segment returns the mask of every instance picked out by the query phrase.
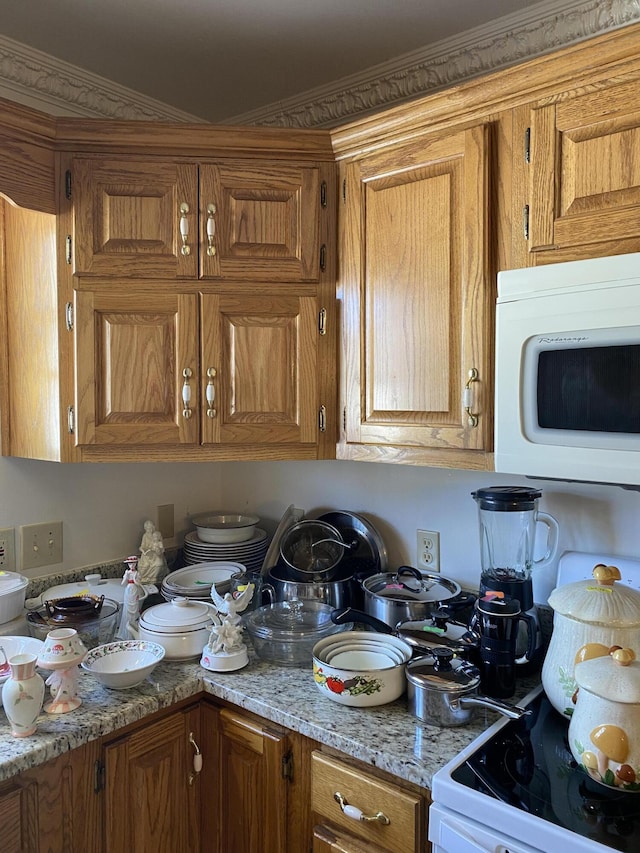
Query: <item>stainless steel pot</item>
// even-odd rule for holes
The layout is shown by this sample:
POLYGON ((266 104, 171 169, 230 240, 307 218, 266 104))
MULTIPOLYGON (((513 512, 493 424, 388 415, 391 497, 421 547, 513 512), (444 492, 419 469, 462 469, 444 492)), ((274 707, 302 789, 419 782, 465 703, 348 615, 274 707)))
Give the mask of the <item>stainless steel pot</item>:
POLYGON ((344 608, 353 602, 354 595, 357 590, 357 582, 351 572, 347 575, 342 575, 339 569, 332 580, 320 581, 303 581, 292 579, 288 568, 283 565, 278 565, 270 569, 267 579, 274 589, 276 601, 313 600, 330 605, 335 608, 344 608))
MULTIPOLYGON (((380 573, 367 578, 362 581, 364 597, 364 609, 369 614, 393 627, 399 623, 429 618, 434 610, 447 603, 461 594, 461 588, 456 582, 440 575, 423 573, 411 566, 402 566, 394 573, 380 573)), ((473 602, 471 596, 468 603, 473 602)))
POLYGON ((476 667, 459 659, 454 659, 452 651, 445 648, 433 649, 431 655, 415 659, 408 664, 406 669, 408 710, 419 719, 429 724, 447 727, 460 726, 470 722, 478 706, 485 707, 500 713, 512 719, 516 719, 531 712, 526 709, 485 696, 479 695, 480 673, 476 667))

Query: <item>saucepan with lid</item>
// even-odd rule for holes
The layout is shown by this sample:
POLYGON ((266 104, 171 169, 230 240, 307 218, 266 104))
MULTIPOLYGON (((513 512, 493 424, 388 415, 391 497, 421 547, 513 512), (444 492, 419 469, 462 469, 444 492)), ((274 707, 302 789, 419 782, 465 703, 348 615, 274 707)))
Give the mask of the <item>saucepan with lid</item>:
POLYGON ((480 675, 479 669, 465 661, 454 658, 452 650, 442 647, 433 649, 430 655, 414 659, 406 667, 408 708, 417 718, 429 724, 447 727, 462 726, 471 720, 477 707, 484 707, 514 719, 530 713, 527 709, 485 696, 479 695, 480 675))
POLYGON ((393 627, 402 622, 430 618, 432 612, 442 605, 453 606, 454 600, 460 607, 473 604, 474 596, 463 597, 458 583, 439 574, 424 573, 411 566, 402 566, 394 573, 381 573, 365 578, 362 582, 364 597, 364 609, 369 614, 393 627))

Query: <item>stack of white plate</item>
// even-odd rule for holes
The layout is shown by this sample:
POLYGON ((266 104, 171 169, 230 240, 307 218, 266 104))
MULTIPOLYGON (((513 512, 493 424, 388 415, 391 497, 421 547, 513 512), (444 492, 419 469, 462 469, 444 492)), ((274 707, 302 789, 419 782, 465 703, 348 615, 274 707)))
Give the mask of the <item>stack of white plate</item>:
POLYGON ((163 579, 161 586, 161 594, 167 600, 179 597, 194 599, 210 599, 212 585, 214 585, 219 593, 223 594, 229 591, 232 575, 245 571, 243 565, 237 562, 218 561, 200 563, 171 572, 163 579))
POLYGON ((200 540, 196 531, 191 531, 185 535, 183 550, 184 562, 187 566, 205 562, 222 561, 231 561, 241 563, 251 572, 261 570, 269 543, 266 531, 260 528, 256 528, 252 537, 246 541, 234 543, 211 543, 200 540))

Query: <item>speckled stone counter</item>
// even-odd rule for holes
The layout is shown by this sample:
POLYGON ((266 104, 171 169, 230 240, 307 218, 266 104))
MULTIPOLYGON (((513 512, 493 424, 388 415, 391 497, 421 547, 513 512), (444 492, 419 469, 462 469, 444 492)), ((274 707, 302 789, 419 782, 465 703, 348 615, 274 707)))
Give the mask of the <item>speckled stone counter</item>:
MULTIPOLYGON (((498 717, 494 713, 479 709, 474 722, 464 727, 442 728, 423 724, 407 712, 405 697, 389 705, 362 709, 350 708, 333 702, 320 694, 314 683, 311 669, 285 668, 260 662, 252 655, 248 666, 238 672, 216 674, 205 670, 197 663, 162 662, 144 684, 126 691, 115 691, 104 688, 88 673, 80 671, 79 692, 84 704, 75 711, 60 716, 40 715, 35 735, 21 739, 13 738, 4 712, 0 712, 0 781, 45 762, 88 741, 110 734, 153 713, 204 691, 340 751, 423 787, 430 788, 432 775, 498 717)), ((523 696, 535 685, 535 679, 521 682, 518 696, 523 696)))

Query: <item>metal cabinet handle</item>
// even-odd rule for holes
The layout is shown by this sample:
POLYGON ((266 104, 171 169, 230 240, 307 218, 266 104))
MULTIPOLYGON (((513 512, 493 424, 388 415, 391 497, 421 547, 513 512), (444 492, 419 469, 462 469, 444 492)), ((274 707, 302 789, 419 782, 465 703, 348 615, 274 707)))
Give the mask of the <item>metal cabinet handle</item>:
POLYGON ((217 211, 217 206, 213 203, 207 204, 207 219, 206 223, 207 245, 207 256, 214 256, 216 253, 216 248, 214 242, 216 230, 216 225, 214 217, 217 211))
POLYGON ((193 771, 189 775, 189 785, 192 785, 197 775, 201 772, 203 765, 203 758, 199 746, 195 740, 193 732, 189 732, 189 743, 194 747, 193 766, 193 771))
POLYGON ((184 202, 180 204, 179 212, 180 214, 179 220, 181 239, 182 239, 181 254, 187 256, 191 254, 191 249, 188 243, 189 229, 189 224, 187 216, 190 209, 188 203, 184 202))
POLYGON ((189 380, 192 376, 192 370, 189 368, 183 368, 182 375, 184 380, 182 390, 183 411, 182 413, 184 418, 189 419, 192 415, 192 411, 190 406, 191 396, 191 388, 189 380))
POLYGON ((361 822, 378 822, 386 825, 390 825, 390 820, 383 812, 379 811, 372 815, 366 815, 358 808, 349 804, 340 792, 334 792, 334 799, 339 805, 343 813, 348 817, 361 822))
POLYGON ((216 368, 210 367, 207 371, 208 382, 206 388, 206 396, 207 406, 206 413, 208 418, 215 418, 217 413, 214 407, 216 393, 215 390, 215 386, 213 381, 217 374, 216 368))
POLYGON ((463 403, 464 409, 468 417, 469 426, 474 427, 478 426, 478 414, 471 411, 473 404, 473 391, 471 386, 475 382, 479 381, 479 376, 478 371, 475 367, 469 370, 468 377, 463 394, 463 403))

